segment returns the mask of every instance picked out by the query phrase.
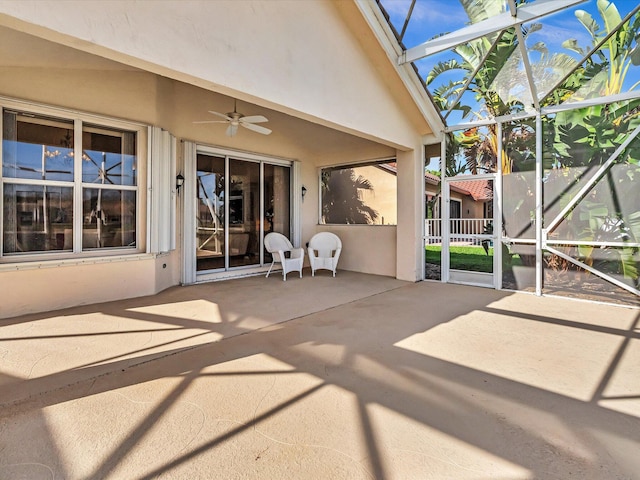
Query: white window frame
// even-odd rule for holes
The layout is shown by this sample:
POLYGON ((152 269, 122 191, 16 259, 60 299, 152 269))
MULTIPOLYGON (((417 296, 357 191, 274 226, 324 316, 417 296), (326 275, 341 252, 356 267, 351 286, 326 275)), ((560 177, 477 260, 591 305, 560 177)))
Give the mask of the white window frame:
MULTIPOLYGON (((73 251, 56 251, 28 252, 17 254, 4 255, 3 238, 4 221, 3 216, 3 195, 0 194, 0 269, 13 268, 23 266, 39 268, 46 266, 54 266, 70 263, 85 263, 89 261, 113 260, 117 257, 130 257, 147 253, 147 249, 145 239, 147 235, 146 220, 148 215, 146 205, 147 171, 147 125, 83 112, 8 98, 0 96, 0 111, 8 110, 38 116, 50 117, 73 122, 75 157, 82 158, 82 133, 85 122, 92 130, 103 128, 110 131, 125 131, 134 133, 136 138, 136 186, 120 185, 116 189, 122 191, 136 191, 136 247, 99 248, 82 251, 82 198, 84 189, 97 188, 106 188, 102 185, 82 182, 82 173, 78 168, 74 168, 74 180, 70 182, 63 182, 65 186, 70 186, 74 189, 73 198, 74 211, 73 228, 74 243, 73 251)), ((25 184, 23 179, 3 178, 1 165, 3 152, 3 142, 0 142, 0 191, 4 190, 4 184, 25 184)), ((3 132, 3 115, 0 115, 0 131, 3 132)), ((46 181, 52 185, 62 185, 59 181, 46 181)))

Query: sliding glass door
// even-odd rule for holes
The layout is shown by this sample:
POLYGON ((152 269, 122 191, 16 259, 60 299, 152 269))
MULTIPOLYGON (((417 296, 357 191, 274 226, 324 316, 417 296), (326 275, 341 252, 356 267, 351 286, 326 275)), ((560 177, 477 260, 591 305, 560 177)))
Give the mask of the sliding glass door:
POLYGON ((196 269, 198 273, 226 271, 243 267, 258 267, 271 262, 271 258, 263 249, 263 238, 268 232, 275 231, 291 236, 290 179, 290 166, 272 164, 265 161, 255 161, 202 153, 198 153, 196 163, 196 195, 197 199, 196 246, 196 269))

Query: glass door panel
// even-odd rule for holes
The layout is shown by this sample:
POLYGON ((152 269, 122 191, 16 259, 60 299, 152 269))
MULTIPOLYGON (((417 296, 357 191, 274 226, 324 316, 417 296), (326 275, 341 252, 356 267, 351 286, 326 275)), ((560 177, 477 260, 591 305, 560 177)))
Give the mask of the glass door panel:
POLYGON ((196 239, 196 271, 220 269, 225 268, 225 227, 224 216, 225 208, 224 204, 225 194, 225 158, 199 154, 197 158, 196 177, 197 204, 196 239))
MULTIPOLYGON (((264 231, 265 235, 270 232, 278 232, 290 238, 291 234, 290 203, 290 167, 274 165, 264 165, 264 231)), ((272 259, 271 255, 265 250, 264 253, 264 263, 271 263, 272 259)))
POLYGON ((229 159, 229 203, 228 207, 229 215, 229 235, 228 239, 229 249, 229 267, 233 267, 260 264, 260 163, 229 159))

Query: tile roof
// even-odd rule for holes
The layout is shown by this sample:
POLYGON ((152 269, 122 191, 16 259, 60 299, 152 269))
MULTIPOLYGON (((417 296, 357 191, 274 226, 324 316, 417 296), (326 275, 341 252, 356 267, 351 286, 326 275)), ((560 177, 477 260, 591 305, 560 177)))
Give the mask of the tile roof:
MULTIPOLYGON (((489 200, 493 198, 493 191, 489 184, 489 180, 463 180, 463 181, 450 182, 451 189, 462 194, 471 196, 475 201, 484 200, 489 200)), ((425 179, 429 184, 438 185, 441 181, 440 177, 429 172, 425 172, 425 179)), ((397 162, 390 162, 378 166, 393 173, 397 173, 397 162)))
POLYGON ((459 181, 451 182, 450 186, 459 192, 469 195, 476 201, 481 200, 489 200, 493 198, 493 190, 490 185, 488 180, 466 180, 464 181, 459 181))

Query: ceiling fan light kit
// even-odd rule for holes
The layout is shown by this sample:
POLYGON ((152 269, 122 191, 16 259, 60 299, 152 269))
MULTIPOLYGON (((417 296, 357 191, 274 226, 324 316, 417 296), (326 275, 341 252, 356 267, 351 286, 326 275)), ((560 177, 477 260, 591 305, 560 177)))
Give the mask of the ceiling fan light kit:
POLYGON ((250 130, 261 134, 268 135, 273 131, 258 124, 268 122, 267 118, 261 115, 257 115, 245 116, 244 114, 237 112, 236 103, 234 99, 234 111, 226 114, 214 111, 209 111, 207 112, 222 119, 220 120, 216 120, 196 121, 192 123, 196 124, 219 123, 226 123, 228 126, 225 132, 227 136, 232 137, 237 133, 239 125, 250 130))

